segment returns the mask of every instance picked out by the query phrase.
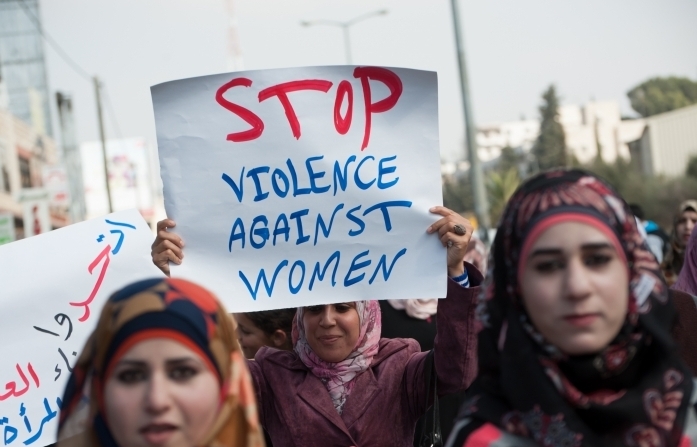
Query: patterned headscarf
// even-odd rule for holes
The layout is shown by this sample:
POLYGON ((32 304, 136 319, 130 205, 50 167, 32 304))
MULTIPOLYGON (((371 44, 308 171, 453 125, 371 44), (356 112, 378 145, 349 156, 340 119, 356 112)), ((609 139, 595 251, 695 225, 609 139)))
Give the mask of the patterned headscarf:
POLYGON ((686 246, 683 266, 678 276, 677 282, 672 287, 673 289, 685 292, 693 295, 697 295, 697 231, 692 231, 690 238, 686 246))
POLYGON ((303 319, 305 308, 299 307, 294 320, 292 334, 295 351, 301 360, 310 370, 316 376, 324 383, 329 393, 335 408, 341 415, 345 403, 354 385, 356 376, 368 369, 379 349, 379 342, 381 334, 381 310, 377 301, 359 301, 354 303, 359 317, 360 331, 356 345, 345 360, 335 363, 325 362, 311 348, 307 341, 303 319))
POLYGON ((541 446, 681 446, 687 422, 686 418, 693 387, 691 373, 678 357, 669 332, 675 313, 657 263, 637 229, 635 220, 627 205, 613 189, 593 175, 579 170, 559 170, 540 174, 522 185, 508 203, 495 238, 485 290, 478 307, 478 320, 482 326, 478 345, 479 375, 470 389, 458 419, 471 421, 456 435, 459 442, 484 424, 491 430, 494 425, 501 432, 529 438, 541 446), (626 319, 617 337, 600 353, 581 356, 567 356, 542 336, 533 325, 523 306, 519 282, 522 251, 553 221, 560 222, 576 221, 587 222, 602 230, 619 250, 629 272, 629 299, 626 319))
POLYGON ((117 445, 109 429, 104 411, 104 385, 112 369, 126 352, 139 342, 153 338, 170 338, 197 352, 219 380, 221 396, 217 419, 201 446, 263 447, 264 443, 258 419, 256 404, 249 374, 235 335, 235 322, 211 293, 199 286, 185 280, 157 278, 134 283, 113 294, 104 306, 96 328, 89 338, 68 382, 63 400, 65 406, 60 414, 59 437, 72 447, 109 447, 117 445))
POLYGON ((669 286, 672 286, 677 280, 679 274, 683 268, 686 245, 682 240, 680 234, 678 234, 677 227, 682 218, 682 214, 688 210, 697 211, 697 200, 686 200, 679 205, 677 212, 673 220, 673 226, 670 238, 670 244, 662 264, 662 270, 669 286))

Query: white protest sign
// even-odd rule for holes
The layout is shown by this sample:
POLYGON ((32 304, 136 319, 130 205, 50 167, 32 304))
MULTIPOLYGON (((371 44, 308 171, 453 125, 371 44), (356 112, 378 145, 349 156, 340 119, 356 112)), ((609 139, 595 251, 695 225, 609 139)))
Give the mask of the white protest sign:
POLYGON ((438 218, 427 210, 442 203, 438 133, 437 75, 432 72, 395 68, 338 66, 238 72, 167 82, 151 88, 167 214, 178 223, 175 230, 186 242, 184 264, 171 267, 172 275, 192 279, 215 292, 230 310, 241 312, 366 299, 426 298, 446 296, 445 251, 437 236, 426 234, 426 228, 438 218))
POLYGON ((96 325, 103 304, 111 293, 133 281, 163 275, 151 262, 149 248, 153 238, 151 230, 137 211, 129 210, 69 226, 44 234, 0 246, 0 311, 5 317, 0 328, 0 350, 3 360, 0 364, 0 423, 5 445, 32 445, 40 447, 55 442, 59 407, 70 372, 89 335, 96 325))

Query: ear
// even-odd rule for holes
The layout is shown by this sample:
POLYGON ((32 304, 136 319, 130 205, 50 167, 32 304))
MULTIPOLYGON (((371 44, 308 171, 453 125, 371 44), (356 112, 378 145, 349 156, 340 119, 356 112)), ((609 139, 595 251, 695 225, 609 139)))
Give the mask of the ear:
POLYGON ((286 344, 288 340, 287 334, 281 329, 278 329, 272 333, 270 337, 274 347, 281 349, 286 349, 286 344))

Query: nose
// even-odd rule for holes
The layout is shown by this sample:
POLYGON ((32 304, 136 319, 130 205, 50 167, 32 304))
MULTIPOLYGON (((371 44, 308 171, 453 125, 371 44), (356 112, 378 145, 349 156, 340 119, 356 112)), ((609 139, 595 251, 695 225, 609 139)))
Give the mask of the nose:
POLYGON ((588 275, 589 271, 580 259, 575 259, 568 263, 566 278, 566 294, 568 299, 573 300, 581 300, 586 298, 592 293, 592 286, 588 275))
POLYGON ((330 305, 326 305, 323 310, 320 321, 319 325, 325 328, 334 326, 336 323, 336 318, 334 306, 330 305))
POLYGON ((168 385, 168 381, 164 373, 152 373, 147 383, 145 399, 145 410, 151 414, 161 414, 165 412, 169 409, 171 403, 168 385))

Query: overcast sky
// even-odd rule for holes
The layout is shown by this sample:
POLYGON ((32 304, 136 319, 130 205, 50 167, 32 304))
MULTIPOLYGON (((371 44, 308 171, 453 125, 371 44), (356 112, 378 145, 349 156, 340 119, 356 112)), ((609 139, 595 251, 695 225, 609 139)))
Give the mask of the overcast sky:
MULTIPOLYGON (((632 115, 625 92, 648 77, 674 75, 697 79, 697 0, 460 0, 475 120, 480 124, 536 117, 541 92, 551 83, 555 83, 564 103, 583 103, 591 99, 619 101, 624 115, 632 115)), ((225 0, 40 0, 44 28, 82 68, 101 77, 106 85, 118 126, 107 112, 107 138, 141 136, 155 143, 155 133, 149 87, 164 81, 223 72, 227 66, 227 25, 225 0)), ((439 72, 441 155, 448 160, 462 156, 463 129, 456 57, 449 0, 235 0, 245 69, 341 64, 345 62, 341 29, 332 27, 301 27, 301 19, 346 20, 377 9, 387 8, 390 13, 355 25, 351 31, 353 63, 416 68, 439 72)), ((49 88, 73 94, 79 142, 96 139, 98 135, 92 84, 78 75, 46 44, 49 88)))

